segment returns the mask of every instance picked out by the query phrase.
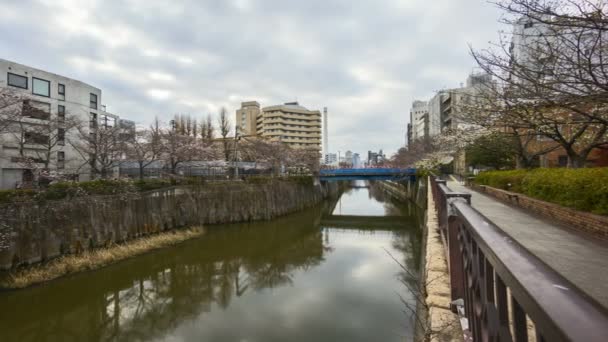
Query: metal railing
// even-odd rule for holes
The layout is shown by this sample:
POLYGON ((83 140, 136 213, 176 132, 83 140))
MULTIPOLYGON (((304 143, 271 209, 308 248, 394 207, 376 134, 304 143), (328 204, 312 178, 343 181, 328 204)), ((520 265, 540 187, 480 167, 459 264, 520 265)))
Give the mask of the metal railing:
POLYGON ((470 194, 454 192, 447 187, 445 182, 431 176, 431 185, 449 266, 451 294, 453 302, 462 299, 469 329, 474 341, 574 341, 608 341, 608 312, 596 302, 543 262, 470 205, 470 194))

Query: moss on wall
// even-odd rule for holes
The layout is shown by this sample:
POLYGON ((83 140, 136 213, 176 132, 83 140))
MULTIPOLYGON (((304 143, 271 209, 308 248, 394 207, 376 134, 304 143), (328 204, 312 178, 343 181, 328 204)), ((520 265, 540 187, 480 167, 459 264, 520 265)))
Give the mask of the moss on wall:
POLYGON ((335 183, 330 183, 314 185, 283 181, 274 181, 266 184, 228 183, 219 186, 195 187, 184 186, 138 194, 129 194, 114 196, 92 196, 69 200, 13 204, 0 207, 0 269, 8 269, 25 264, 33 264, 67 254, 73 254, 100 247, 163 231, 207 224, 226 223, 260 220, 266 220, 300 210, 317 203, 338 189, 335 183))

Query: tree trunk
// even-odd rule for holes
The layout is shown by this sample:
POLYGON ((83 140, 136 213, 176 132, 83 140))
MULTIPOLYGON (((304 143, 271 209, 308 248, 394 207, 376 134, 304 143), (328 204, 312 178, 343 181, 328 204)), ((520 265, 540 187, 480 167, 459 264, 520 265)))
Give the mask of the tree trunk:
POLYGON ((140 162, 139 165, 139 180, 142 181, 144 180, 144 168, 143 163, 140 162))

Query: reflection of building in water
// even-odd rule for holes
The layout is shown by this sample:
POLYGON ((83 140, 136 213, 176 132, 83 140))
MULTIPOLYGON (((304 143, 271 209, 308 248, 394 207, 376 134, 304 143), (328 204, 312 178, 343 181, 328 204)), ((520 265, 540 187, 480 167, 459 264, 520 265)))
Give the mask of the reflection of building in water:
POLYGON ((59 281, 35 293, 15 293, 7 303, 1 296, 0 305, 13 308, 9 317, 0 314, 0 341, 37 341, 51 335, 61 341, 114 340, 124 341, 145 340, 162 337, 185 320, 199 316, 203 312, 210 311, 213 305, 224 308, 228 307, 233 299, 249 292, 267 288, 273 288, 291 283, 294 272, 317 265, 323 260, 323 255, 330 250, 324 243, 322 231, 313 225, 304 229, 298 222, 318 222, 321 209, 317 208, 268 222, 256 222, 254 230, 251 224, 236 225, 211 231, 202 239, 188 243, 178 249, 169 249, 139 257, 96 272, 89 273, 77 280, 59 281), (29 303, 36 303, 36 310, 32 310, 29 303))

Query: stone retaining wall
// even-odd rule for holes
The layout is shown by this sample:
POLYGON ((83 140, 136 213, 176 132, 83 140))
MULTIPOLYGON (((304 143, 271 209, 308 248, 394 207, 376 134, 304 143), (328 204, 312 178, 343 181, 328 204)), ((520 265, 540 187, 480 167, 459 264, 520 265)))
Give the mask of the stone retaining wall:
POLYGON ((482 185, 471 184, 470 187, 479 192, 484 193, 504 202, 533 212, 548 218, 556 220, 574 229, 589 233, 601 239, 608 240, 608 217, 575 210, 555 204, 536 199, 517 193, 482 185))
POLYGON ((419 302, 417 306, 417 320, 415 336, 415 340, 420 341, 442 342, 463 341, 463 334, 458 316, 452 312, 450 307, 451 297, 449 274, 445 250, 439 233, 438 217, 432 192, 425 189, 430 189, 430 182, 424 178, 417 183, 409 183, 405 186, 394 182, 380 182, 381 188, 390 195, 399 200, 410 200, 415 202, 421 209, 425 209, 425 222, 421 266, 422 271, 419 286, 422 293, 414 295, 424 297, 424 303, 419 302))
POLYGON ((31 264, 51 259, 64 254, 77 253, 90 249, 104 246, 163 231, 206 224, 238 222, 269 219, 300 210, 317 203, 327 196, 338 191, 336 183, 311 186, 284 181, 276 181, 268 184, 254 185, 242 183, 225 184, 202 187, 178 187, 145 193, 114 196, 94 196, 42 203, 31 203, 13 204, 0 207, 0 271, 24 264, 31 264))

